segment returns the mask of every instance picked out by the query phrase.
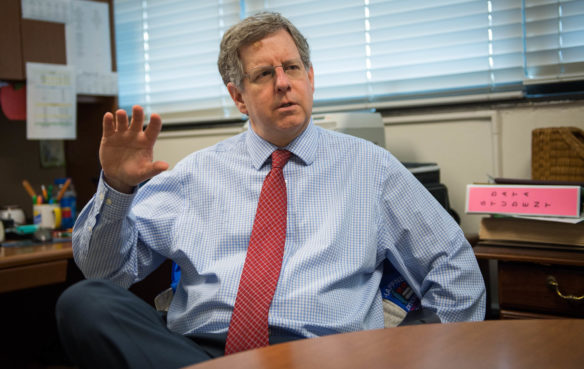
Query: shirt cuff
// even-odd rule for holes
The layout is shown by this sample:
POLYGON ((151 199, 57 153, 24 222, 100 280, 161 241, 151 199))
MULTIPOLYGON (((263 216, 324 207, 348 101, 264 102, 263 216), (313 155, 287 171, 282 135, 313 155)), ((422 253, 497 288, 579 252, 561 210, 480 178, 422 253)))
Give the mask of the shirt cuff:
POLYGON ((96 205, 99 211, 101 217, 111 220, 123 219, 128 214, 137 191, 137 186, 133 189, 132 193, 128 194, 122 193, 109 186, 105 181, 103 172, 102 170, 100 177, 96 194, 96 205))

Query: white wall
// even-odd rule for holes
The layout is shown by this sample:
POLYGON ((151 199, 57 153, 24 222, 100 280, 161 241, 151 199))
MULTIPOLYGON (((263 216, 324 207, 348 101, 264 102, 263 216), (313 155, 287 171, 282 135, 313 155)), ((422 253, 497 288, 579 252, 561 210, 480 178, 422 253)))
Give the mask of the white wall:
POLYGON ((154 151, 154 160, 162 160, 168 162, 173 167, 176 163, 187 155, 191 153, 213 145, 223 140, 241 132, 243 128, 214 128, 212 129, 192 129, 177 131, 161 132, 155 144, 154 151))
MULTIPOLYGON (((479 221, 482 215, 464 215, 466 185, 475 182, 486 182, 489 176, 529 179, 531 175, 531 131, 535 128, 554 126, 574 126, 584 129, 584 102, 566 102, 562 103, 546 103, 478 111, 474 110, 422 115, 385 116, 387 148, 401 161, 437 162, 441 170, 441 180, 448 188, 451 206, 461 217, 461 226, 466 233, 477 233, 479 221)), ((172 165, 189 153, 214 144, 241 131, 241 128, 219 128, 174 132, 163 132, 155 147, 155 159, 166 160, 172 165)))

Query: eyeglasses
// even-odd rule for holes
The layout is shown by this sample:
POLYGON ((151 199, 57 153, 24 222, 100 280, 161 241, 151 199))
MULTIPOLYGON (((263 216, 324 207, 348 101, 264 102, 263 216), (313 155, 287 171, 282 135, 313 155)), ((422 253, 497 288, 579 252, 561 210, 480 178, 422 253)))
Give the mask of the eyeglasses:
POLYGON ((258 84, 263 84, 272 83, 276 74, 276 68, 281 67, 287 76, 292 79, 299 79, 303 77, 305 69, 303 63, 299 60, 290 60, 278 66, 261 66, 251 69, 250 72, 244 75, 249 79, 251 83, 258 84))

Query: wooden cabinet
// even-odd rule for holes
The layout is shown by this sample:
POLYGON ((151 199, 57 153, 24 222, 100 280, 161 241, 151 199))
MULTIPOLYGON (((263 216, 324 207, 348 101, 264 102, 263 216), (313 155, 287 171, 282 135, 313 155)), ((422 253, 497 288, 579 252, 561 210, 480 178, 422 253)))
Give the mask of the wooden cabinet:
MULTIPOLYGON (((65 25, 61 23, 48 22, 26 19, 21 19, 22 50, 22 55, 23 65, 27 62, 32 62, 58 64, 67 64, 65 30, 65 25)), ((24 66, 24 77, 26 77, 26 71, 24 66)))
POLYGON ((567 250, 548 248, 527 248, 501 245, 495 246, 479 241, 473 250, 479 261, 496 261, 495 266, 486 270, 485 280, 489 280, 494 284, 489 287, 490 301, 498 301, 498 314, 492 314, 502 319, 575 317, 584 318, 584 298, 578 298, 584 295, 584 250, 567 250))
POLYGON ((25 62, 32 62, 62 64, 66 64, 65 24, 27 19, 22 19, 21 12, 20 0, 1 0, 0 5, 0 80, 24 80, 26 76, 25 62))
POLYGON ((15 79, 19 80, 24 78, 22 58, 21 38, 20 29, 20 0, 5 0, 0 3, 0 79, 15 79))

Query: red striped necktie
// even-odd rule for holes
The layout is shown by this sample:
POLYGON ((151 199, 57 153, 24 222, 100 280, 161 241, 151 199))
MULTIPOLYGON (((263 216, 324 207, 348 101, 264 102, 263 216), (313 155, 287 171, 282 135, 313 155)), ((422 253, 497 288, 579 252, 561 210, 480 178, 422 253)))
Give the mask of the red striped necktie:
POLYGON ((226 355, 242 351, 269 345, 268 322, 268 313, 278 281, 283 257, 286 231, 287 205, 286 185, 283 174, 283 168, 292 154, 285 150, 277 150, 272 153, 272 168, 266 177, 263 184, 245 262, 243 269, 233 312, 228 332, 225 351, 226 355))

